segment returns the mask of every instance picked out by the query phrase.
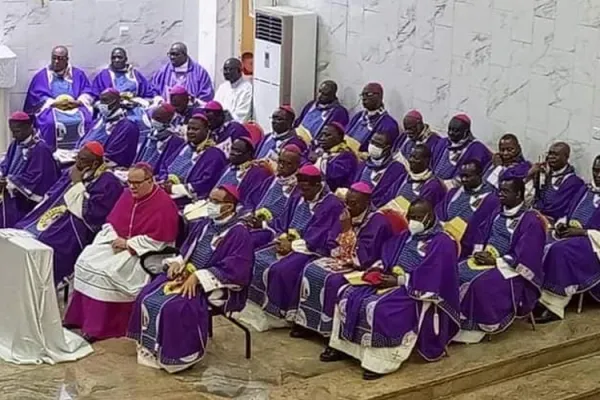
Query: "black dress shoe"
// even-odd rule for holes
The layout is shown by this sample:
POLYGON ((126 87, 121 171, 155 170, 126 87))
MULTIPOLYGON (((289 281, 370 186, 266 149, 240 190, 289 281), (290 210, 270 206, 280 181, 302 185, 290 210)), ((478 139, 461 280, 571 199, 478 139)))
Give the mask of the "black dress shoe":
POLYGON ((321 362, 334 362, 343 360, 348 358, 349 357, 345 354, 333 348, 328 346, 319 357, 321 362))
POLYGON ((311 335, 311 331, 298 325, 293 325, 289 334, 291 338, 305 338, 311 335))
POLYGON ((90 344, 92 344, 99 340, 99 339, 89 335, 85 334, 82 337, 90 344))
POLYGON ((384 375, 370 371, 365 369, 364 371, 363 369, 363 379, 366 380, 376 380, 382 378, 384 375))
POLYGON ((546 309, 534 318, 535 322, 538 324, 544 324, 560 320, 560 317, 550 311, 550 310, 546 309))

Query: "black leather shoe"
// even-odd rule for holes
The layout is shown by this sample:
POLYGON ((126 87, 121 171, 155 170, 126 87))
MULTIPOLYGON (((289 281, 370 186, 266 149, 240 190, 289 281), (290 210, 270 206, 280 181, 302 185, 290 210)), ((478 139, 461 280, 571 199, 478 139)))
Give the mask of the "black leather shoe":
POLYGON ((376 373, 365 369, 364 371, 363 369, 363 379, 371 381, 372 380, 376 380, 382 378, 383 376, 382 374, 376 373))
POLYGON ((302 327, 298 325, 294 325, 291 329, 290 333, 289 334, 291 338, 305 338, 310 336, 311 335, 311 331, 302 327))
POLYGON ((552 322, 559 321, 560 317, 550 311, 550 310, 546 309, 534 318, 536 323, 539 324, 546 324, 552 322))
POLYGON ((334 362, 343 360, 349 357, 345 354, 339 351, 328 346, 321 354, 319 358, 320 358, 320 361, 325 362, 334 362))

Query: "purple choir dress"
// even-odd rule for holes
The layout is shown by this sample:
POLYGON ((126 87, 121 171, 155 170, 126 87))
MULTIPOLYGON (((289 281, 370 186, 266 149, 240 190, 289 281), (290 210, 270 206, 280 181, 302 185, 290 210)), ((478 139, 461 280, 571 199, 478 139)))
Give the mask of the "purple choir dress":
POLYGON ((354 181, 358 164, 358 159, 355 153, 349 148, 343 146, 325 153, 319 158, 315 164, 324 176, 329 189, 334 192, 339 188, 349 188, 354 181))
POLYGON ((373 192, 371 198, 371 202, 376 209, 380 208, 390 202, 395 197, 401 183, 406 179, 407 173, 405 168, 401 163, 388 158, 378 165, 370 159, 360 164, 355 178, 355 182, 368 182, 373 188, 373 192))
MULTIPOLYGON (((434 132, 429 131, 429 126, 425 125, 428 132, 427 131, 425 141, 417 141, 410 139, 407 135, 405 140, 400 144, 398 151, 401 156, 402 160, 408 160, 414 148, 417 144, 422 144, 429 148, 429 149, 433 155, 434 151, 442 138, 438 134, 434 132)), ((431 162, 433 165, 433 157, 431 162)))
POLYGON ((458 263, 458 268, 460 277, 461 313, 461 333, 454 339, 461 342, 472 343, 478 342, 487 334, 500 333, 509 327, 515 318, 524 317, 531 313, 540 295, 540 289, 544 278, 543 274, 542 263, 546 233, 543 219, 538 212, 522 206, 514 213, 507 213, 496 209, 481 231, 481 235, 475 247, 476 251, 480 248, 491 253, 497 259, 497 266, 478 266, 471 257, 458 263))
POLYGON ((216 147, 223 151, 223 152, 228 159, 231 148, 234 141, 242 137, 250 137, 249 133, 243 125, 236 121, 230 120, 232 121, 227 121, 222 125, 211 132, 211 139, 216 143, 216 147))
POLYGON ((203 286, 192 300, 176 292, 170 292, 166 287, 168 280, 164 274, 160 276, 146 286, 137 297, 129 325, 128 336, 138 342, 138 361, 143 364, 164 369, 172 373, 188 368, 201 360, 205 353, 210 327, 210 308, 218 307, 227 312, 241 311, 245 305, 248 285, 250 281, 253 256, 253 251, 248 231, 244 225, 235 223, 233 218, 230 222, 218 225, 207 218, 197 225, 182 247, 182 254, 187 263, 191 264, 199 271, 205 270, 218 279, 218 284, 212 291, 203 286))
POLYGON ((190 95, 205 102, 212 100, 214 96, 214 88, 210 77, 207 71, 199 64, 190 58, 188 58, 187 67, 187 72, 177 72, 169 61, 152 76, 151 85, 165 100, 169 101, 169 90, 173 87, 179 85, 184 86, 190 95))
POLYGON ((572 198, 578 193, 585 184, 582 179, 577 176, 573 167, 569 164, 563 171, 552 173, 547 180, 547 182, 542 182, 542 186, 537 196, 534 207, 543 214, 555 220, 566 215, 572 198))
POLYGON ((45 194, 60 177, 60 172, 51 150, 43 141, 33 138, 27 143, 18 143, 13 141, 10 145, 6 156, 0 164, 0 176, 9 182, 6 189, 0 195, 0 228, 11 228, 40 202, 45 194))
POLYGON ((455 267, 457 260, 457 243, 437 225, 433 228, 412 237, 407 231, 389 240, 383 247, 381 261, 384 272, 399 277, 399 286, 381 290, 369 285, 363 286, 346 285, 340 292, 336 307, 330 346, 361 360, 361 366, 370 371, 383 374, 397 370, 410 355, 415 347, 422 357, 429 361, 435 361, 442 357, 448 344, 459 330, 460 322, 458 279, 455 267))
MULTIPOLYGON (((302 277, 300 292, 300 299, 296 316, 295 323, 327 337, 331 334, 333 315, 338 292, 347 282, 344 277, 345 273, 351 272, 351 270, 335 271, 323 265, 318 260, 308 264, 304 269, 302 277)), ((393 236, 392 228, 386 216, 378 212, 367 214, 361 223, 352 227, 357 234, 357 242, 354 257, 358 270, 366 270, 381 258, 381 253, 384 243, 393 236)))
POLYGON ((509 166, 505 166, 501 165, 495 166, 492 163, 484 172, 483 177, 483 181, 498 189, 500 180, 503 179, 517 178, 524 179, 526 178, 531 168, 531 163, 523 159, 509 166))
POLYGON ((308 143, 316 141, 323 127, 332 122, 337 122, 344 126, 348 124, 349 119, 348 110, 337 101, 327 105, 320 105, 315 101, 311 101, 303 108, 300 115, 296 121, 297 132, 300 137, 308 143))
POLYGON ((385 110, 382 109, 372 113, 363 110, 355 114, 347 125, 346 137, 355 143, 351 144, 353 150, 361 152, 367 152, 369 143, 374 133, 385 133, 391 140, 395 149, 398 143, 402 143, 406 135, 400 133, 398 122, 385 110))
POLYGON ((466 161, 478 160, 485 171, 492 159, 492 154, 485 144, 475 139, 473 139, 459 146, 453 145, 448 138, 442 138, 437 144, 433 153, 432 163, 433 167, 433 173, 442 180, 447 181, 454 180, 458 175, 461 167, 466 161))
POLYGON ((164 163, 171 160, 184 145, 185 141, 181 137, 177 136, 173 133, 171 133, 165 138, 158 138, 154 135, 150 135, 145 139, 136 156, 134 163, 145 162, 151 165, 155 175, 159 173, 163 167, 164 163))
POLYGON ((37 115, 35 123, 39 131, 39 137, 47 143, 50 148, 54 151, 58 149, 67 150, 75 150, 78 141, 92 128, 93 121, 92 114, 87 107, 83 105, 73 110, 61 110, 51 107, 46 109, 37 115))
POLYGON ((238 166, 233 165, 229 165, 220 177, 215 186, 219 186, 225 184, 232 184, 238 187, 240 199, 239 200, 239 207, 242 209, 255 209, 263 197, 267 188, 262 184, 273 174, 270 170, 262 166, 250 162, 250 163, 238 166))
POLYGON ((556 239, 553 235, 549 235, 544 256, 544 276, 542 297, 540 301, 557 315, 564 318, 564 309, 571 298, 575 295, 589 291, 596 300, 600 301, 600 292, 597 285, 600 281, 600 261, 597 254, 597 248, 594 240, 597 236, 600 229, 600 193, 592 187, 583 187, 572 200, 566 218, 559 220, 571 227, 582 228, 588 230, 588 235, 561 239, 556 239))
POLYGON ((307 263, 318 257, 329 256, 331 250, 336 247, 336 238, 340 230, 339 223, 339 218, 344 208, 343 204, 335 195, 324 190, 316 201, 308 202, 298 195, 291 197, 283 213, 271 223, 270 227, 276 236, 294 231, 300 238, 292 242, 293 251, 282 257, 277 254, 274 244, 257 251, 255 256, 252 281, 249 291, 249 300, 271 316, 290 321, 294 320, 299 298, 299 291, 302 272, 307 263))
POLYGON ((461 251, 459 255, 461 260, 471 255, 480 231, 483 227, 488 219, 499 205, 499 200, 494 187, 489 184, 485 183, 477 189, 470 193, 466 192, 463 187, 455 188, 451 189, 446 195, 443 201, 436 206, 436 215, 438 219, 447 232, 457 240, 461 245, 461 251))
POLYGON ((281 137, 277 138, 271 133, 266 135, 257 147, 255 153, 256 159, 267 159, 276 161, 281 150, 284 146, 293 144, 299 147, 304 154, 307 150, 307 143, 297 135, 295 131, 290 131, 289 133, 281 137))
POLYGON ((418 198, 425 199, 434 207, 443 200, 446 193, 446 189, 443 183, 438 178, 431 174, 422 179, 415 179, 409 174, 399 187, 393 200, 395 206, 402 214, 406 214, 411 203, 418 198))
POLYGON ((136 156, 140 132, 139 127, 122 113, 118 118, 109 120, 102 118, 98 118, 93 127, 88 133, 79 140, 76 147, 79 149, 89 142, 94 141, 100 142, 104 147, 105 157, 108 165, 127 168, 131 166, 136 156))
POLYGON ((40 111, 46 101, 50 99, 54 99, 61 95, 68 95, 76 99, 83 95, 93 96, 91 85, 85 73, 78 68, 69 66, 67 71, 64 76, 60 77, 46 67, 36 73, 30 83, 24 104, 23 109, 27 114, 34 114, 40 111))
POLYGON ((123 187, 117 178, 110 172, 99 169, 96 174, 91 180, 84 183, 88 195, 83 201, 82 218, 73 214, 68 208, 64 198, 65 193, 73 186, 68 169, 48 192, 41 204, 16 224, 15 228, 25 230, 31 233, 41 242, 53 248, 54 274, 55 283, 59 282, 73 274, 75 261, 85 246, 91 243, 95 235, 105 222, 107 217, 123 191, 123 187))

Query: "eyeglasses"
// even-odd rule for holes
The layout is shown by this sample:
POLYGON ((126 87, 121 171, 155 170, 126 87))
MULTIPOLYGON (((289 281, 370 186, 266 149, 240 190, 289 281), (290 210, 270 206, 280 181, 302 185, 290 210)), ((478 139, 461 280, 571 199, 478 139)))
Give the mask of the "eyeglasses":
POLYGON ((127 183, 130 187, 138 187, 140 186, 147 181, 151 179, 152 178, 147 178, 145 179, 140 181, 136 181, 128 180, 127 183))
POLYGON ((367 99, 375 97, 377 94, 378 93, 370 92, 365 92, 363 93, 362 93, 358 96, 362 99, 367 99))
POLYGON ((181 55, 184 53, 180 52, 168 52, 167 55, 168 56, 176 57, 181 55))

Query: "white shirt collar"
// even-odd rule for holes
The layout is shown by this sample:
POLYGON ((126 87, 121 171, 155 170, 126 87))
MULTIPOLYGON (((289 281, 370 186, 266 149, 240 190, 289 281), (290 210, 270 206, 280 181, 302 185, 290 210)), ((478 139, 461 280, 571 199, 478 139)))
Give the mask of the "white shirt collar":
POLYGON ((508 209, 505 207, 503 207, 503 215, 507 216, 508 217, 512 217, 516 215, 520 210, 523 206, 524 204, 523 202, 513 208, 509 209, 508 209))
POLYGON ((175 67, 172 69, 176 72, 180 72, 181 73, 186 72, 188 71, 189 61, 189 57, 188 60, 183 64, 177 67, 175 67))

